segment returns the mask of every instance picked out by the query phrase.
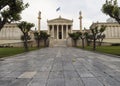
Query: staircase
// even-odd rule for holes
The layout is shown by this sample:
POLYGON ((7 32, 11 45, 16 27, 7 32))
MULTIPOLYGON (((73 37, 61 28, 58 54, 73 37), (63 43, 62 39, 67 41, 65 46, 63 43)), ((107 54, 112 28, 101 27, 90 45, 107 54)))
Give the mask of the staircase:
POLYGON ((53 43, 54 47, 66 47, 67 45, 66 44, 66 40, 54 40, 54 45, 53 43))

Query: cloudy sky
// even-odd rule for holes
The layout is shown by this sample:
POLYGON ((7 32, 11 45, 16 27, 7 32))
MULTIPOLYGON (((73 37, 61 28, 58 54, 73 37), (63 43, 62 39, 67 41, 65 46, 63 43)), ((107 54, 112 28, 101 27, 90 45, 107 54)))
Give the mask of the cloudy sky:
MULTIPOLYGON (((109 19, 109 16, 107 16, 101 12, 101 8, 103 4, 107 0, 23 0, 25 4, 26 3, 28 2, 30 5, 29 7, 22 12, 22 20, 30 22, 35 23, 35 25, 36 29, 38 25, 37 22, 38 12, 41 11, 41 29, 47 29, 47 19, 50 20, 48 19, 53 19, 59 17, 60 14, 63 18, 73 19, 74 23, 73 21, 73 29, 79 29, 79 11, 82 11, 83 19, 83 27, 89 28, 89 27, 92 23, 93 22, 97 22, 97 21, 101 22, 105 22, 108 17, 109 19), (59 6, 60 7, 60 11, 56 12, 56 10, 59 6)), ((120 0, 118 0, 119 5, 120 4, 120 0)))

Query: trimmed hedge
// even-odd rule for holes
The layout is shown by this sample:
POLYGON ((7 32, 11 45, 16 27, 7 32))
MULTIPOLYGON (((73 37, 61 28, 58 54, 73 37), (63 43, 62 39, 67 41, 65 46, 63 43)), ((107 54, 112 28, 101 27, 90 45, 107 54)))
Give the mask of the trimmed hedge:
POLYGON ((115 44, 111 44, 111 46, 120 46, 120 43, 113 43, 115 44))

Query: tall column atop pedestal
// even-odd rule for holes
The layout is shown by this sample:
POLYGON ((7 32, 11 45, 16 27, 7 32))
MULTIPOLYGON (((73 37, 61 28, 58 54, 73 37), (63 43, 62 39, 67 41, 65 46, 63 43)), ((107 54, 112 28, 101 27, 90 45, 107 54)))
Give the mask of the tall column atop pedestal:
POLYGON ((83 16, 82 18, 82 12, 81 11, 79 12, 80 18, 79 16, 80 22, 80 32, 82 32, 82 20, 83 16))
POLYGON ((38 31, 40 34, 40 24, 41 16, 41 12, 39 10, 38 17, 38 31))

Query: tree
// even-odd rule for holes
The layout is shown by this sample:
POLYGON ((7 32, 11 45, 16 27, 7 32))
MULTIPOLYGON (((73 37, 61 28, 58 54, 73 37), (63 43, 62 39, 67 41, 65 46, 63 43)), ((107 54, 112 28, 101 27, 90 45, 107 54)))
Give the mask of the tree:
POLYGON ((91 35, 87 32, 84 33, 85 37, 87 46, 90 46, 91 39, 91 35))
POLYGON ((106 26, 102 25, 99 31, 99 35, 98 33, 97 38, 99 42, 99 46, 101 46, 102 43, 104 38, 105 38, 105 34, 103 34, 104 30, 105 32, 106 26))
MULTIPOLYGON (((98 26, 95 26, 95 28, 90 28, 91 32, 91 37, 89 38, 93 40, 93 49, 95 52, 96 48, 96 40, 100 37, 98 36, 102 36, 102 34, 105 30, 106 26, 104 26, 102 25, 98 30, 98 26)), ((102 40, 103 40, 103 39, 102 38, 102 40)))
POLYGON ((106 0, 106 2, 107 3, 103 4, 102 8, 102 12, 106 14, 107 15, 108 15, 113 18, 120 24, 120 7, 118 5, 117 0, 109 0, 111 1, 106 0))
POLYGON ((41 31, 40 34, 40 38, 44 40, 44 44, 45 48, 47 45, 47 41, 48 37, 50 37, 50 35, 49 35, 45 32, 41 31))
POLYGON ((36 31, 35 33, 34 31, 34 35, 36 42, 37 40, 37 46, 39 49, 40 45, 40 40, 44 40, 44 45, 46 48, 47 44, 47 40, 49 36, 50 37, 51 36, 46 33, 47 32, 40 31, 40 33, 36 31))
POLYGON ((98 26, 94 27, 96 28, 92 28, 90 29, 92 33, 93 45, 93 50, 96 50, 96 43, 98 31, 98 26))
POLYGON ((20 15, 23 10, 29 6, 27 2, 27 4, 24 4, 22 0, 0 0, 0 30, 1 30, 5 23, 10 23, 14 21, 17 21, 21 19, 21 16, 20 15))
POLYGON ((34 33, 34 39, 36 40, 37 44, 37 48, 40 48, 40 38, 41 40, 40 33, 36 31, 34 33))
POLYGON ((77 41, 80 37, 80 36, 79 32, 75 32, 77 33, 69 33, 69 35, 72 39, 74 42, 74 47, 78 46, 77 45, 77 41))
POLYGON ((33 23, 29 23, 25 21, 22 21, 22 22, 18 24, 18 28, 19 27, 23 34, 23 38, 21 39, 23 39, 25 51, 28 51, 28 47, 27 42, 29 37, 28 32, 32 29, 30 28, 34 27, 34 24, 33 23))
POLYGON ((82 47, 84 50, 84 45, 85 37, 85 33, 83 32, 77 32, 77 34, 79 34, 80 39, 81 37, 82 43, 82 47))
POLYGON ((99 42, 99 46, 101 46, 104 38, 105 38, 105 34, 101 34, 103 35, 98 35, 97 38, 99 42))

